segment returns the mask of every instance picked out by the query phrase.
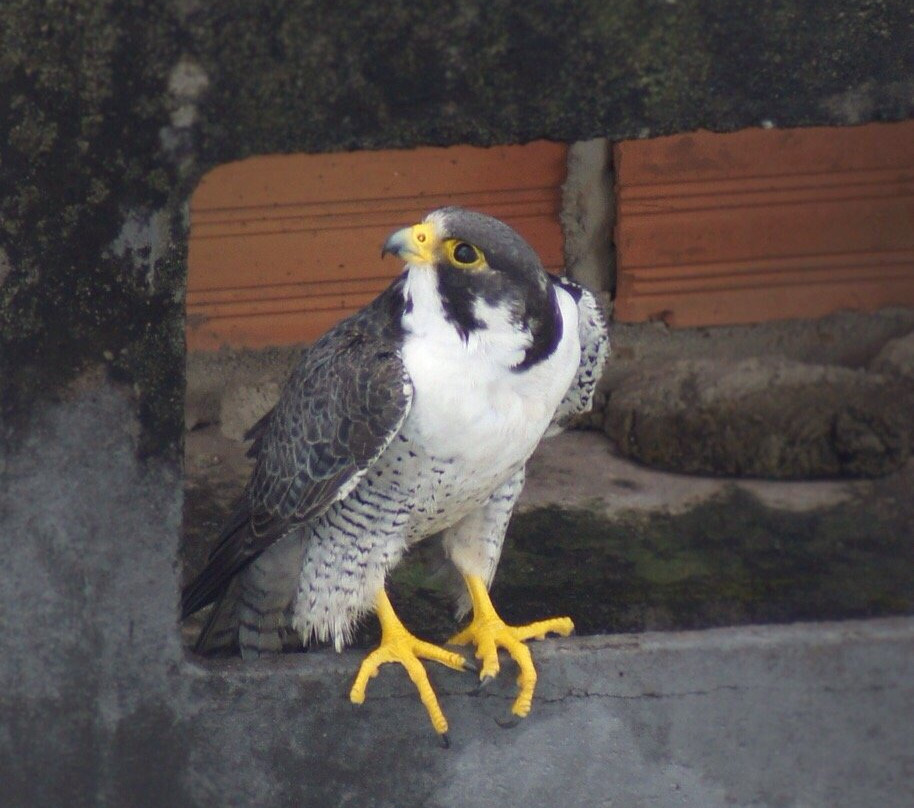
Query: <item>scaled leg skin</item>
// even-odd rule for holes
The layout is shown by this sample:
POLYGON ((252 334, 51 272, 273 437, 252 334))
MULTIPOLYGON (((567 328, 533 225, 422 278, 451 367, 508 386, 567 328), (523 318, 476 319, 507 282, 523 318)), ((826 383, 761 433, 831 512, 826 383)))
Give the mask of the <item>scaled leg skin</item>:
POLYGON ((376 612, 380 622, 382 635, 380 645, 363 660, 350 693, 350 700, 356 704, 363 704, 368 680, 377 676, 380 666, 386 663, 395 662, 403 665, 419 693, 420 698, 427 711, 435 731, 443 737, 449 727, 420 659, 434 660, 456 670, 472 669, 462 655, 421 640, 410 633, 396 615, 386 592, 382 589, 376 600, 376 612))
POLYGON ((531 639, 544 639, 547 633, 554 633, 564 636, 570 635, 575 627, 569 617, 554 618, 516 627, 506 625, 496 612, 490 598, 484 581, 477 575, 464 575, 472 602, 473 616, 469 625, 450 640, 449 644, 461 645, 476 644, 476 656, 482 663, 480 678, 483 682, 495 677, 499 670, 498 647, 505 648, 518 665, 520 672, 517 680, 519 688, 518 695, 512 707, 512 713, 519 718, 526 717, 530 712, 537 676, 530 652, 524 642, 531 639))

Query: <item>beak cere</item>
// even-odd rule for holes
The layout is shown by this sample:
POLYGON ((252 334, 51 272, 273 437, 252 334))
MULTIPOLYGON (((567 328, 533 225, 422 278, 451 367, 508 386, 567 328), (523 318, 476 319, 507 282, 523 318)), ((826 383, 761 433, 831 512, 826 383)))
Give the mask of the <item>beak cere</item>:
POLYGON ((440 239, 433 224, 428 222, 424 222, 416 225, 398 230, 391 234, 383 245, 381 253, 382 257, 389 253, 394 254, 409 264, 432 264, 436 261, 440 245, 440 239))

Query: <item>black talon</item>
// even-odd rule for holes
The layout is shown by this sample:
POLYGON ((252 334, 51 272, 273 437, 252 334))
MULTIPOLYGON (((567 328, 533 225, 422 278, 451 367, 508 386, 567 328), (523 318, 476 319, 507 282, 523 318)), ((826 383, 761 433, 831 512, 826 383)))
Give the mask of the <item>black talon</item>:
POLYGON ((476 696, 481 694, 491 683, 495 681, 495 677, 490 675, 482 677, 477 685, 470 693, 470 695, 476 696))
POLYGON ((439 739, 440 745, 442 749, 450 749, 450 742, 449 737, 446 732, 439 734, 439 739))
POLYGON ((520 722, 520 718, 516 716, 511 717, 506 719, 496 718, 494 719, 498 726, 504 729, 511 729, 516 727, 520 722))
POLYGON ((478 674, 480 670, 480 666, 478 663, 471 660, 464 659, 464 671, 470 672, 478 674))

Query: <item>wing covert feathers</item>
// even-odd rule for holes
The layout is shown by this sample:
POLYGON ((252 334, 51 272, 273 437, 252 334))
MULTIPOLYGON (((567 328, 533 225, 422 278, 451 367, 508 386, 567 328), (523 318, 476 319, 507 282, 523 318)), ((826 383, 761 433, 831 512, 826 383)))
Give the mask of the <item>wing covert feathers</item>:
POLYGON ((397 303, 398 283, 394 285, 370 307, 342 322, 305 351, 284 387, 276 407, 250 430, 257 457, 252 477, 223 530, 203 572, 182 592, 182 616, 189 615, 216 599, 224 591, 233 577, 260 553, 295 527, 323 513, 331 504, 347 495, 397 434, 410 408, 413 387, 400 357, 399 318, 390 316, 397 303))
POLYGON ((546 435, 551 436, 561 432, 574 416, 588 412, 592 407, 594 394, 610 349, 608 329, 604 312, 596 296, 588 289, 565 278, 552 277, 554 282, 568 292, 577 303, 578 313, 578 329, 581 346, 581 357, 578 370, 565 396, 557 409, 546 435))

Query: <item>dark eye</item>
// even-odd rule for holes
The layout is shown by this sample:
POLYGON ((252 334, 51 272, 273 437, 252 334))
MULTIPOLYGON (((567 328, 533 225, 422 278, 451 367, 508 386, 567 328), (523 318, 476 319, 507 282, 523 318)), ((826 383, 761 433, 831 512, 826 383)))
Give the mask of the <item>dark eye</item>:
POLYGON ((454 248, 453 255, 456 262, 463 264, 472 264, 478 259, 477 251, 473 246, 464 242, 462 242, 457 244, 454 248))

